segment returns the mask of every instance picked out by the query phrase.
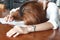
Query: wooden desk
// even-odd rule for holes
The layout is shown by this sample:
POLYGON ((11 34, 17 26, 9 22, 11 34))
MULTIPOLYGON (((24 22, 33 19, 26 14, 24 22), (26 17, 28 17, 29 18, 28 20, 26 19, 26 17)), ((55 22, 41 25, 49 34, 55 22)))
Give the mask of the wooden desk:
POLYGON ((0 24, 0 40, 60 40, 60 29, 56 30, 50 30, 41 32, 37 32, 31 33, 24 35, 20 35, 15 38, 12 37, 10 38, 6 36, 6 32, 12 28, 12 26, 10 25, 4 24, 0 24))

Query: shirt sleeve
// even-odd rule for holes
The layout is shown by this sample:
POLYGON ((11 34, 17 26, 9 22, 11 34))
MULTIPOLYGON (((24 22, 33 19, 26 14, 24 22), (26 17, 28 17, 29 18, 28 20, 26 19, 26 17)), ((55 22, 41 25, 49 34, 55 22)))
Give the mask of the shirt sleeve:
POLYGON ((58 8, 55 3, 50 2, 48 5, 47 12, 48 15, 46 15, 50 17, 49 18, 48 22, 49 22, 53 25, 53 29, 57 29, 58 27, 58 8))
POLYGON ((14 11, 15 12, 21 8, 19 6, 18 8, 12 9, 10 12, 11 15, 14 11))

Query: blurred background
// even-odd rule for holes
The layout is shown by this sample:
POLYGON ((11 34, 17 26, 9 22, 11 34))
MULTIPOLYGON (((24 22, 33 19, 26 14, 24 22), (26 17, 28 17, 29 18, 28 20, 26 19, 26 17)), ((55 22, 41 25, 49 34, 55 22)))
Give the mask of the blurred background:
MULTIPOLYGON (((25 1, 32 1, 32 0, 0 0, 0 16, 3 15, 4 18, 4 15, 6 15, 9 14, 9 11, 14 8, 20 7, 22 3, 24 3, 25 1)), ((56 3, 57 6, 59 7, 59 12, 60 12, 60 0, 47 0, 56 3)), ((33 0, 33 1, 37 1, 37 0, 33 0)), ((60 13, 59 14, 60 14, 60 13)))
MULTIPOLYGON (((0 0, 0 5, 1 3, 6 5, 7 9, 11 9, 10 10, 13 8, 16 8, 20 6, 23 2, 27 1, 29 0, 0 0)), ((60 6, 60 0, 48 0, 55 3, 56 3, 59 8, 60 6)))

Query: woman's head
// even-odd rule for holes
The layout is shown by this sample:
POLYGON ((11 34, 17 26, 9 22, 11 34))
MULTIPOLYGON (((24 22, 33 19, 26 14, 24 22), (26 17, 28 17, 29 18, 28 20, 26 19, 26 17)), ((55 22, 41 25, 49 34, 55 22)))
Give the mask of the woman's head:
POLYGON ((39 4, 38 2, 34 1, 35 2, 32 1, 30 2, 28 2, 24 4, 22 8, 22 12, 20 10, 21 13, 20 14, 22 13, 22 16, 21 15, 23 22, 24 20, 25 24, 29 25, 33 24, 31 25, 41 23, 45 21, 46 19, 46 15, 43 9, 43 7, 42 3, 39 4))

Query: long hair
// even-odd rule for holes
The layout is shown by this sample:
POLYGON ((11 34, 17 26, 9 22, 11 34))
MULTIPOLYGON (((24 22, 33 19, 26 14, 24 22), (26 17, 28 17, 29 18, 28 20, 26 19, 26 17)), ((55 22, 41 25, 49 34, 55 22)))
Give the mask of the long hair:
POLYGON ((21 7, 21 9, 20 9, 20 15, 21 15, 22 19, 25 22, 25 24, 27 24, 27 25, 34 25, 34 24, 39 24, 40 23, 46 22, 46 20, 47 18, 46 18, 46 14, 45 11, 43 10, 43 6, 42 3, 39 3, 35 1, 26 2, 25 4, 23 4, 23 6, 21 7), (22 14, 22 15, 21 14, 22 14))

